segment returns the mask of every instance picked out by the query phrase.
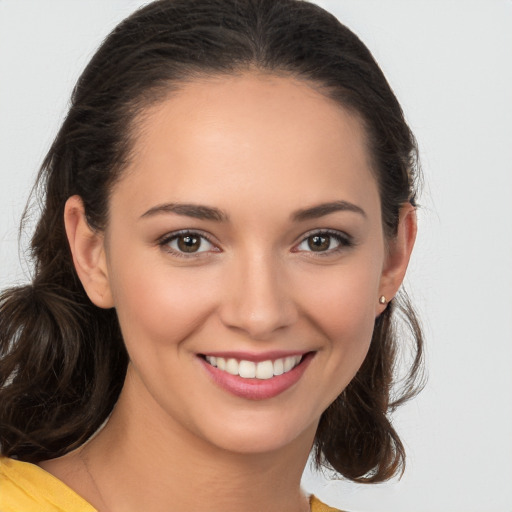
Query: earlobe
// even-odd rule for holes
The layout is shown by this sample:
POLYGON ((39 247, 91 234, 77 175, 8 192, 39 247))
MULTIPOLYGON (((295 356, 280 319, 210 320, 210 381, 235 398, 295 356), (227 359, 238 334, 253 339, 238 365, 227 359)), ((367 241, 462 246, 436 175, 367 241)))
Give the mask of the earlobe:
POLYGON ((388 302, 396 295, 405 276, 416 237, 417 229, 417 220, 415 207, 409 203, 407 203, 401 207, 398 228, 396 236, 388 242, 388 249, 381 278, 379 293, 377 300, 377 315, 381 313, 386 307, 388 302))
POLYGON ((76 195, 69 198, 66 203, 64 213, 65 228, 73 259, 74 265, 79 278, 90 300, 99 307, 107 309, 114 306, 108 275, 103 233, 99 233, 91 228, 87 221, 82 199, 76 195))

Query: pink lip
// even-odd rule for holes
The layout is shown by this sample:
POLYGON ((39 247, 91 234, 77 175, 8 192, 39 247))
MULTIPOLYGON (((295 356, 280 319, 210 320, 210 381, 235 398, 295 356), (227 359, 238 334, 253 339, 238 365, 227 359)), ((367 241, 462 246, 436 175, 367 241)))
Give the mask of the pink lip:
MULTIPOLYGON (((314 352, 308 352, 303 358, 300 364, 287 373, 264 380, 258 379, 246 379, 239 376, 232 375, 213 366, 206 362, 203 358, 199 358, 205 369, 217 385, 234 395, 243 398, 251 400, 262 400, 274 397, 282 393, 297 383, 304 373, 315 354, 314 352)), ((250 359, 246 353, 242 358, 241 353, 237 352, 234 358, 255 361, 254 356, 250 359)), ((258 357, 257 361, 272 359, 277 359, 286 356, 269 357, 270 353, 266 353, 264 358, 258 357)), ((219 357, 230 357, 229 353, 217 353, 219 357)), ((288 351, 287 355, 298 355, 302 353, 289 353, 288 351)), ((216 356, 213 353, 208 355, 216 356)))

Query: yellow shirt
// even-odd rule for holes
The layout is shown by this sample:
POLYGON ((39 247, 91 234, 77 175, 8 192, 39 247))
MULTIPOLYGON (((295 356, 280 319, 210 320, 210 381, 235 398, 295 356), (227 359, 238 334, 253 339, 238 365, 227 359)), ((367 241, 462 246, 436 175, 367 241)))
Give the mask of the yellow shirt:
MULTIPOLYGON (((0 456, 0 512, 98 512, 93 507, 62 482, 52 475, 36 465, 7 458, 0 456)), ((310 499, 311 512, 341 512, 336 509, 327 506, 312 495, 310 499)))

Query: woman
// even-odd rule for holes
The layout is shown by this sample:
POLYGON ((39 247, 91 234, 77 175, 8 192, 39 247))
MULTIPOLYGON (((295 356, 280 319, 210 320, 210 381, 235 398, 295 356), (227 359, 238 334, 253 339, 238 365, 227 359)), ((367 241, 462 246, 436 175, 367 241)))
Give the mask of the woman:
POLYGON ((38 182, 45 190, 44 208, 32 241, 35 269, 33 284, 2 293, 0 323, 1 510, 97 510, 322 511, 331 509, 300 491, 300 476, 312 447, 317 461, 353 481, 385 481, 403 468, 404 450, 386 414, 411 395, 421 359, 421 336, 411 309, 396 299, 415 240, 415 143, 398 103, 376 63, 359 39, 320 7, 294 0, 158 0, 135 13, 113 31, 87 66, 74 91, 70 111, 42 167, 38 182), (392 399, 395 356, 400 343, 393 329, 397 305, 406 314, 418 347, 405 391, 392 399))

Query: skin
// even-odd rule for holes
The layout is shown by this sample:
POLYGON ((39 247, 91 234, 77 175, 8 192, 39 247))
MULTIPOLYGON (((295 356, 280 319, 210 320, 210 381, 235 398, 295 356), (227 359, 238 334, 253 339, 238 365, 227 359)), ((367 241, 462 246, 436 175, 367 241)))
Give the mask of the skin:
POLYGON ((80 197, 71 197, 66 205, 65 222, 76 269, 91 300, 102 308, 116 307, 131 362, 119 402, 105 428, 84 447, 61 458, 41 464, 100 510, 123 511, 205 510, 212 511, 308 510, 308 505, 298 486, 321 414, 351 380, 366 357, 376 316, 385 310, 378 297, 393 298, 402 281, 416 234, 415 212, 409 204, 402 208, 397 239, 384 240, 379 196, 360 120, 307 84, 288 78, 252 73, 193 82, 146 112, 138 126, 133 160, 111 194, 109 225, 104 233, 92 232, 86 222, 80 197), (214 383, 198 355, 230 350, 255 354, 278 350, 314 353, 300 380, 284 392, 270 399, 252 400, 231 394, 214 383), (169 242, 169 235, 185 229, 205 236, 197 253, 180 254, 177 237, 169 242), (158 207, 179 202, 219 209, 222 218, 214 220, 158 207), (335 201, 352 207, 302 216, 298 212, 335 201), (313 234, 323 234, 327 249, 314 252, 309 243, 313 234))

